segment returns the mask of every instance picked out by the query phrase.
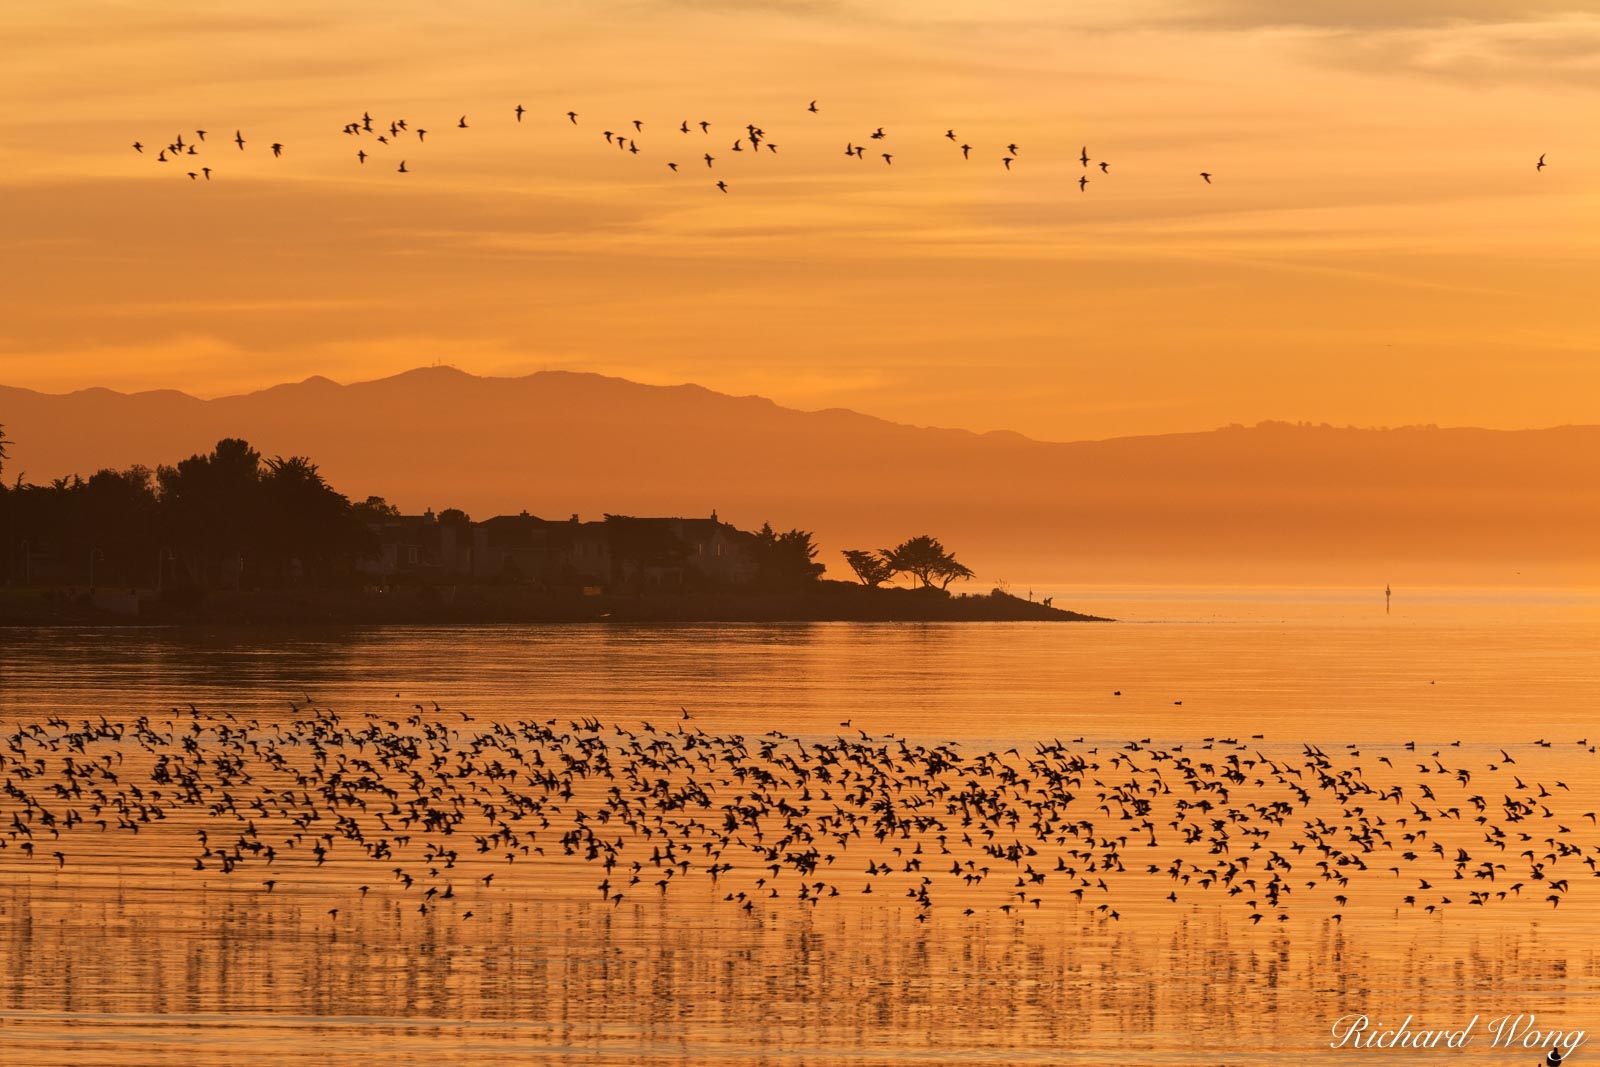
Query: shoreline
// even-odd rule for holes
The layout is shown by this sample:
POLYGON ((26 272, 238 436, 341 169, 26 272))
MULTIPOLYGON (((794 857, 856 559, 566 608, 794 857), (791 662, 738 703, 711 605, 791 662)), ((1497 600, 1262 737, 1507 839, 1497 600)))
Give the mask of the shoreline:
POLYGON ((27 627, 191 625, 402 624, 726 623, 885 622, 1109 622, 1115 620, 1045 605, 997 591, 981 595, 948 595, 940 591, 866 587, 852 583, 826 582, 814 590, 785 593, 706 591, 584 595, 578 591, 548 592, 513 586, 413 587, 381 591, 315 590, 211 591, 198 598, 161 597, 153 591, 103 590, 92 596, 86 591, 12 589, 0 591, 0 628, 27 627))

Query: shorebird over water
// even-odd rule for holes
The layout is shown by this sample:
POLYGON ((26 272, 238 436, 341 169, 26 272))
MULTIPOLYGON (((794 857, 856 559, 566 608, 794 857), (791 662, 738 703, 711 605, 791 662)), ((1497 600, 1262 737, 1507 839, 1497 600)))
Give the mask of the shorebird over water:
POLYGON ((662 895, 690 876, 704 876, 744 912, 785 897, 811 908, 842 893, 908 902, 924 922, 938 903, 1011 915, 1062 906, 1113 923, 1129 909, 1192 907, 1208 899, 1248 923, 1288 923, 1304 915, 1349 924, 1366 915, 1435 915, 1465 907, 1558 907, 1581 886, 1593 894, 1600 831, 1564 781, 1540 769, 1551 738, 1528 742, 1518 761, 1507 746, 1395 746, 1369 763, 1354 743, 1335 750, 1215 735, 1168 746, 1147 737, 1116 744, 1049 739, 992 750, 855 730, 852 737, 768 732, 758 737, 705 732, 683 706, 672 729, 591 718, 483 722, 415 702, 406 714, 340 713, 306 703, 287 721, 245 720, 192 708, 122 721, 49 719, 16 725, 0 742, 7 784, 0 796, 0 867, 15 871, 37 861, 69 876, 100 834, 126 837, 123 851, 157 823, 194 833, 193 878, 249 873, 270 892, 317 880, 325 864, 382 872, 398 896, 461 919, 463 883, 499 888, 494 872, 507 863, 598 867, 601 903, 616 906, 631 890, 662 895))

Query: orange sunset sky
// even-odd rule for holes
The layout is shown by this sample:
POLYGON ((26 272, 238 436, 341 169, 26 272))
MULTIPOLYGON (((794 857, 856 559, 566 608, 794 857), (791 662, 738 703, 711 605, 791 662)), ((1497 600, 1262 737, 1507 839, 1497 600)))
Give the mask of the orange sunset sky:
POLYGON ((708 0, 561 3, 64 2, 10 4, 0 20, 0 157, 7 283, 0 290, 0 383, 46 390, 175 388, 210 397, 320 374, 352 382, 438 361, 483 375, 565 368, 766 396, 798 408, 844 406, 916 424, 1012 429, 1055 441, 1204 428, 1269 418, 1369 425, 1431 423, 1513 428, 1599 421, 1600 149, 1593 132, 1600 71, 1600 6, 1594 0, 1047 2, 708 0), (431 131, 387 146, 340 131, 364 113, 431 131), (201 154, 158 164, 160 146, 208 130, 201 154), (779 151, 730 151, 752 122, 779 151), (628 130, 640 153, 617 152, 603 132, 628 130))

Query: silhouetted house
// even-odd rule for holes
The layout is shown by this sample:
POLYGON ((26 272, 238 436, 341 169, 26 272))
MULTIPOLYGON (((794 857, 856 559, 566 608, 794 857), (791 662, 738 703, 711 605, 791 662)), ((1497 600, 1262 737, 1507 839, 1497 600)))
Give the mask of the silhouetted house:
POLYGON ((608 582, 611 577, 611 561, 602 523, 580 523, 576 516, 565 522, 545 520, 524 512, 518 515, 498 516, 472 525, 472 576, 478 580, 551 585, 576 585, 608 582))
POLYGON ((749 582, 756 570, 749 549, 754 536, 721 522, 714 511, 710 518, 640 518, 606 515, 606 521, 611 537, 611 553, 621 568, 618 577, 625 581, 659 585, 684 584, 689 578, 712 584, 735 585, 749 582))
POLYGON ((675 586, 690 584, 736 585, 750 581, 756 571, 748 549, 754 536, 719 521, 715 513, 708 519, 606 515, 603 521, 582 522, 577 514, 565 521, 550 521, 524 512, 471 523, 455 512, 436 519, 431 511, 422 516, 401 516, 371 524, 379 544, 377 554, 362 566, 366 572, 389 581, 502 582, 562 587, 675 586))
POLYGON ((438 517, 438 561, 442 576, 450 581, 469 580, 474 577, 473 549, 474 545, 474 525, 465 514, 457 510, 448 509, 438 517))
POLYGON ((390 517, 368 524, 378 540, 376 554, 358 562, 357 569, 367 575, 398 582, 434 580, 443 574, 440 551, 440 528, 436 517, 431 509, 422 515, 390 517))
POLYGON ((583 585, 605 584, 613 580, 614 560, 609 532, 603 522, 582 523, 575 513, 566 525, 567 550, 565 558, 566 574, 583 585))

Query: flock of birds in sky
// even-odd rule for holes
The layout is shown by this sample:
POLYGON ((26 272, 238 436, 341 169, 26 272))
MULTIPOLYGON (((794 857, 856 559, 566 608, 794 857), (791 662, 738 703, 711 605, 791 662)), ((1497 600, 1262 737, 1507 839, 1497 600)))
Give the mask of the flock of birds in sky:
MULTIPOLYGON (((346 123, 341 132, 361 142, 352 155, 358 165, 365 166, 381 152, 398 158, 397 173, 409 173, 406 147, 414 136, 420 151, 427 142, 428 128, 411 126, 405 118, 391 119, 385 126, 365 111, 360 118, 346 123)), ((713 138, 711 122, 683 120, 674 130, 680 136, 700 137, 695 144, 682 143, 685 153, 674 153, 691 168, 700 163, 714 172, 719 158, 726 164, 728 154, 740 153, 755 157, 777 155, 778 147, 759 124, 745 124, 727 149, 703 150, 705 139, 713 138)), ((196 164, 209 144, 206 130, 196 130, 187 142, 182 134, 156 152, 156 163, 196 164)), ((888 133, 881 126, 864 135, 861 142, 847 141, 843 155, 864 162, 870 149, 873 156, 892 166, 895 158, 888 133)), ((636 138, 643 135, 645 121, 632 119, 600 131, 606 143, 621 152, 635 157, 642 153, 636 138)), ((1094 161, 1084 145, 1078 158, 1084 172, 1076 181, 1080 192, 1086 191, 1093 162, 1101 175, 1109 175, 1112 164, 1104 160, 1094 161)), ((954 129, 947 129, 943 136, 965 160, 971 160, 974 147, 959 137, 954 129)), ((1022 156, 1022 146, 1012 141, 996 160, 1008 172, 1022 156)), ((212 180, 213 167, 204 164, 194 169, 179 169, 192 180, 212 180)), ((238 129, 229 143, 242 152, 250 143, 238 129)), ((463 113, 452 127, 463 132, 475 128, 463 113)), ((282 158, 286 147, 282 142, 267 144, 274 158, 282 158)), ((519 103, 511 112, 520 126, 528 110, 519 103)), ((580 126, 580 115, 573 110, 565 114, 569 126, 580 126)), ((731 188, 720 175, 713 186, 724 194, 731 188)), ((1207 185, 1212 184, 1212 171, 1200 171, 1197 176, 1207 185)), ((681 172, 678 158, 664 163, 674 173, 681 172)), ((131 149, 142 155, 147 147, 140 141, 134 141, 131 149)), ((814 99, 806 109, 809 114, 820 112, 814 99)), ((1540 172, 1546 165, 1543 153, 1534 168, 1540 172)))
MULTIPOLYGON (((353 156, 362 167, 381 150, 400 156, 396 172, 409 174, 407 154, 400 150, 414 135, 419 148, 427 143, 428 128, 411 126, 405 118, 392 119, 384 126, 365 111, 360 119, 345 123, 342 133, 362 141, 353 156)), ((156 152, 155 161, 161 164, 200 157, 207 143, 207 130, 196 130, 187 142, 182 134, 156 152)), ((776 155, 778 148, 760 125, 746 124, 726 152, 776 155)), ((644 120, 633 119, 601 132, 607 144, 636 157, 642 153, 636 138, 643 134, 644 120)), ((893 166, 894 152, 880 150, 889 146, 889 135, 881 125, 865 135, 863 140, 875 142, 872 155, 893 166)), ((678 134, 711 138, 712 122, 684 120, 676 127, 678 134)), ((1008 172, 1022 153, 1019 144, 1007 143, 999 162, 1008 172)), ((719 156, 696 145, 692 161, 713 170, 719 156)), ((953 128, 946 130, 944 137, 958 147, 964 160, 970 160, 973 146, 960 140, 953 128)), ((845 146, 844 155, 859 161, 867 159, 868 145, 850 141, 845 146)), ((208 165, 184 171, 191 180, 211 180, 212 168, 208 165)), ((231 142, 242 152, 248 143, 241 130, 236 130, 231 142)), ((452 126, 458 131, 474 128, 463 113, 452 126)), ((520 126, 527 109, 519 103, 511 112, 520 126)), ((275 158, 282 157, 285 146, 280 142, 271 142, 270 149, 275 158)), ((1087 172, 1092 161, 1084 145, 1079 162, 1087 172)), ((568 111, 565 116, 570 126, 580 126, 578 112, 568 111)), ((724 193, 729 192, 727 181, 719 177, 713 187, 724 193)), ((1091 180, 1086 173, 1077 180, 1080 191, 1084 191, 1091 180)), ((136 153, 145 154, 144 142, 135 140, 131 146, 136 153)), ((1097 167, 1102 174, 1109 174, 1110 162, 1100 160, 1097 167)), ((679 173, 679 161, 666 161, 666 168, 679 173)), ((815 99, 805 109, 812 114, 820 112, 815 99)), ((1208 171, 1198 175, 1209 185, 1212 176, 1208 171)))
POLYGON ((174 709, 164 717, 70 722, 58 716, 18 726, 0 746, 0 871, 59 875, 130 853, 140 835, 190 841, 193 880, 230 876, 257 894, 316 880, 329 862, 351 874, 339 893, 389 892, 450 920, 470 920, 487 897, 530 868, 558 864, 608 907, 698 890, 745 912, 774 908, 779 897, 810 907, 841 896, 897 900, 927 922, 939 900, 950 912, 1025 915, 1048 904, 1114 922, 1128 906, 1166 908, 1220 899, 1252 922, 1290 922, 1300 906, 1335 922, 1358 903, 1391 914, 1447 912, 1514 902, 1559 907, 1578 880, 1600 877, 1596 811, 1576 811, 1567 783, 1534 774, 1545 739, 1512 751, 1393 745, 1390 755, 1308 745, 1267 756, 1262 739, 1210 738, 1190 744, 1048 742, 996 752, 849 729, 831 736, 715 734, 699 728, 687 710, 668 728, 553 719, 480 723, 464 713, 338 714, 309 700, 282 722, 174 709))

